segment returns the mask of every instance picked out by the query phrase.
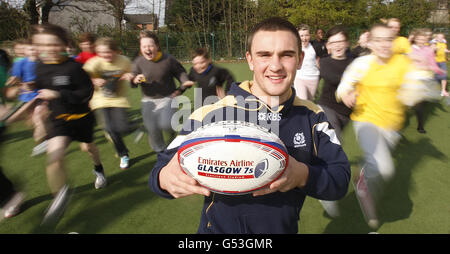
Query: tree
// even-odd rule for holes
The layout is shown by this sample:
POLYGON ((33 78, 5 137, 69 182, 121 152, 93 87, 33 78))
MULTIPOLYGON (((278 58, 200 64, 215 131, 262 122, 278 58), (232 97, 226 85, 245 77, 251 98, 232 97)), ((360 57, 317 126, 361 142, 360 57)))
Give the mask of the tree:
POLYGON ((2 1, 0 4, 0 41, 13 40, 20 38, 24 38, 27 37, 28 31, 28 26, 26 14, 22 11, 12 7, 6 2, 2 1))
POLYGON ((300 0, 293 3, 291 7, 287 8, 289 20, 296 25, 303 23, 315 28, 329 28, 334 25, 341 24, 352 25, 354 22, 354 13, 351 12, 352 8, 352 1, 339 1, 317 0, 300 0))
POLYGON ((208 46, 208 35, 214 33, 216 40, 227 56, 242 55, 245 51, 247 34, 252 26, 263 19, 274 16, 286 18, 296 26, 302 23, 308 24, 314 30, 319 27, 326 30, 337 24, 343 24, 349 28, 350 38, 355 39, 361 30, 366 29, 383 18, 397 17, 401 20, 405 29, 409 27, 421 27, 429 25, 427 20, 433 7, 432 1, 425 0, 297 0, 198 0, 179 0, 170 2, 170 10, 166 15, 170 31, 187 32, 196 36, 191 39, 188 35, 183 38, 188 45, 208 46))
POLYGON ((404 28, 413 27, 423 27, 428 25, 428 20, 430 16, 431 12, 435 6, 432 2, 425 0, 396 0, 391 3, 387 4, 388 18, 395 17, 400 19, 404 28))

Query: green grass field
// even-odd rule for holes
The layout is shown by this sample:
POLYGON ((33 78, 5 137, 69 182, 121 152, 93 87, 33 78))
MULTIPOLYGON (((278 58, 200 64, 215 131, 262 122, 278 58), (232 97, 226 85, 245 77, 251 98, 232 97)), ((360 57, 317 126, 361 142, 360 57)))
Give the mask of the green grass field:
MULTIPOLYGON (((23 123, 16 123, 8 129, 1 147, 1 164, 5 172, 27 196, 22 213, 15 217, 0 222, 0 234, 57 233, 63 234, 75 231, 84 234, 116 234, 196 233, 202 205, 202 196, 193 196, 176 200, 165 200, 151 192, 147 184, 148 177, 156 159, 156 155, 149 147, 146 136, 137 144, 133 143, 134 136, 130 134, 124 138, 130 152, 132 166, 124 171, 119 168, 119 159, 115 157, 113 145, 106 140, 100 128, 96 128, 95 141, 98 145, 109 184, 105 189, 95 190, 93 185, 94 179, 92 163, 87 154, 80 151, 78 143, 73 142, 67 151, 66 164, 69 174, 70 182, 75 191, 66 213, 54 231, 40 227, 44 212, 52 199, 45 175, 45 156, 29 157, 34 144, 31 129, 23 123)), ((425 128, 428 134, 419 134, 416 130, 416 117, 410 112, 403 132, 404 138, 393 153, 396 165, 396 176, 388 188, 387 194, 379 210, 381 226, 377 232, 384 234, 436 233, 449 234, 450 230, 450 106, 443 102, 428 104, 426 108, 426 119, 425 128)), ((343 233, 350 234, 365 234, 371 231, 365 223, 351 185, 347 194, 339 203, 341 210, 341 217, 333 220, 326 215, 318 201, 308 197, 305 202, 300 217, 299 234, 343 233)), ((344 148, 352 165, 352 177, 358 172, 357 165, 362 156, 353 134, 353 130, 350 125, 344 132, 344 148)), ((252 77, 246 63, 218 64, 231 70, 237 80, 246 80, 252 77)), ((132 119, 141 119, 140 110, 140 90, 133 89, 128 93, 132 106, 130 113, 132 119)), ((186 93, 192 97, 192 90, 186 93)))

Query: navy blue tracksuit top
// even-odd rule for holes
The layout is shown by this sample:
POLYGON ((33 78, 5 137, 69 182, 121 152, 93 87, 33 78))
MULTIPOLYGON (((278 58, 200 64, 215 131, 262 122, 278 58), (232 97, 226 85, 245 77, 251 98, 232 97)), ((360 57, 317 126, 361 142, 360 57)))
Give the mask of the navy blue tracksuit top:
POLYGON ((278 135, 288 149, 288 153, 298 161, 306 164, 309 168, 309 176, 305 187, 293 189, 287 192, 276 192, 271 194, 255 197, 250 194, 245 195, 233 196, 211 193, 210 197, 205 196, 198 233, 243 234, 297 233, 299 216, 306 195, 322 200, 338 200, 346 195, 350 178, 350 164, 334 132, 322 110, 311 102, 298 99, 293 88, 291 96, 287 101, 275 108, 271 108, 250 93, 251 80, 238 84, 234 83, 227 96, 215 104, 203 106, 192 113, 188 121, 184 124, 183 129, 164 152, 159 154, 156 164, 150 174, 149 185, 152 191, 161 196, 169 199, 174 198, 159 186, 159 172, 170 160, 176 153, 185 136, 202 125, 217 121, 230 120, 236 120, 252 122, 265 127, 278 135))

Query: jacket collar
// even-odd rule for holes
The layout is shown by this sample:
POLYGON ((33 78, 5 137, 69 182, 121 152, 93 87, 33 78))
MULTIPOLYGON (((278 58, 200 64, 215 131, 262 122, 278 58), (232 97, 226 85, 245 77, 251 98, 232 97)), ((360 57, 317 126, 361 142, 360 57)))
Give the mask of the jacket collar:
MULTIPOLYGON (((288 100, 277 106, 271 107, 251 93, 250 87, 253 85, 253 81, 246 81, 239 83, 233 83, 228 94, 237 97, 244 97, 243 106, 249 109, 254 105, 259 108, 263 106, 272 112, 283 113, 287 112, 293 105, 294 100, 296 96, 294 88, 290 88, 290 95, 288 100), (245 103, 248 102, 256 102, 258 103, 245 103)), ((236 101, 239 103, 239 100, 236 101)))

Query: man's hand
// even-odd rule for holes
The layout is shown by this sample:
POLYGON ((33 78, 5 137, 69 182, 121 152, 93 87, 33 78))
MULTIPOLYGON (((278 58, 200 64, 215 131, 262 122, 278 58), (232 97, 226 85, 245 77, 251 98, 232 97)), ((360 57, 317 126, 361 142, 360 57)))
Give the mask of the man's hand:
POLYGON ((182 92, 179 90, 175 90, 170 96, 170 98, 175 98, 177 96, 181 95, 182 92))
POLYGON ((48 89, 42 89, 38 91, 38 95, 39 96, 35 97, 43 100, 51 100, 56 99, 60 97, 60 93, 56 91, 48 89))
POLYGON ((34 90, 35 86, 35 82, 33 81, 29 81, 31 82, 23 82, 20 84, 20 88, 24 90, 25 91, 29 92, 34 90))
POLYGON ((350 91, 341 98, 343 103, 349 108, 353 108, 355 106, 358 95, 356 91, 350 91))
POLYGON ((159 174, 159 179, 160 187, 170 193, 173 197, 178 198, 189 196, 194 194, 198 194, 206 196, 210 196, 210 191, 205 188, 200 186, 196 180, 182 172, 182 170, 179 164, 177 158, 176 153, 171 160, 166 166, 162 168, 159 174))
POLYGON ((305 186, 308 178, 309 172, 309 168, 303 163, 299 162, 291 156, 289 156, 289 162, 287 167, 285 171, 282 176, 271 184, 268 188, 264 188, 253 193, 253 196, 259 196, 264 195, 278 191, 282 192, 286 192, 295 188, 301 188, 305 186))
POLYGON ((144 75, 142 74, 138 74, 135 78, 134 76, 133 83, 138 84, 146 81, 146 79, 144 75))
POLYGON ((134 78, 134 74, 129 72, 128 73, 124 73, 120 78, 119 80, 125 80, 131 82, 134 78))
POLYGON ((192 87, 195 83, 195 82, 189 80, 187 81, 186 81, 180 85, 183 87, 187 87, 185 88, 192 87))
POLYGON ((12 77, 9 77, 5 84, 6 86, 10 86, 19 85, 21 83, 21 79, 15 76, 10 76, 12 77))
POLYGON ((106 84, 106 80, 101 78, 92 78, 92 82, 94 86, 98 87, 102 87, 106 84))

